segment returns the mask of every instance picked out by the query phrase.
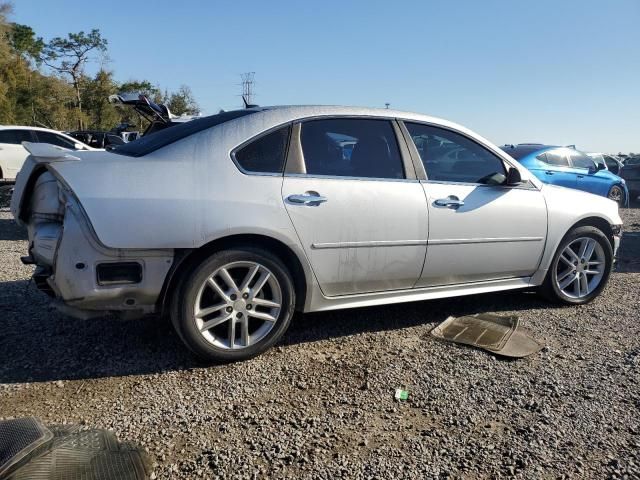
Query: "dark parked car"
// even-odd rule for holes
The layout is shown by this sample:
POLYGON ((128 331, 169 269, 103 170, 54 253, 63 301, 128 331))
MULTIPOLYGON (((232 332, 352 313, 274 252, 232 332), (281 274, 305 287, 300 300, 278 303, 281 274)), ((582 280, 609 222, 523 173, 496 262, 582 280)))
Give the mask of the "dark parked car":
POLYGON ((628 157, 625 161, 621 173, 621 177, 625 179, 629 192, 630 200, 636 200, 640 194, 640 157, 628 157))
POLYGON ((120 145, 126 143, 118 133, 92 130, 82 130, 80 131, 67 132, 68 135, 94 148, 103 149, 120 145))

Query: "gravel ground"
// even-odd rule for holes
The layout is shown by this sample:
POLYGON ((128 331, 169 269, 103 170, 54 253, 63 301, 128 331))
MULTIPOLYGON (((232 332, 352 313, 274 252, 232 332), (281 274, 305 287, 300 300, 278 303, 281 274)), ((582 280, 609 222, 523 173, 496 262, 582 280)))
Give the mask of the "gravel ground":
POLYGON ((31 269, 18 262, 26 250, 25 238, 4 207, 0 212, 0 419, 36 415, 49 424, 76 423, 113 430, 120 438, 144 446, 155 463, 152 478, 508 478, 640 478, 640 337, 640 208, 623 210, 626 228, 620 262, 604 294, 589 306, 557 308, 528 293, 506 293, 298 316, 279 347, 253 360, 233 365, 207 367, 198 363, 184 349, 167 323, 157 318, 125 322, 112 319, 81 321, 60 315, 49 307, 46 298, 27 282, 31 269), (540 353, 519 361, 502 360, 479 350, 436 341, 427 334, 447 316, 486 312, 520 315, 523 325, 547 345, 540 353), (400 403, 392 399, 397 386, 410 390, 409 400, 400 403))

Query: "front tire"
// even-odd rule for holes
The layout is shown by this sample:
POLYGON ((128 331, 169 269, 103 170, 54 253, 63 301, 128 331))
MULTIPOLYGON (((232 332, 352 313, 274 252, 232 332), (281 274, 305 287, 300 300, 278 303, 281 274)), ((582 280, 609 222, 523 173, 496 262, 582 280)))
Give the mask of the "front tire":
POLYGON ((623 188, 617 185, 613 185, 610 189, 608 193, 607 197, 617 203, 619 207, 623 207, 625 203, 624 193, 623 188))
POLYGON ((266 251, 249 247, 240 247, 217 252, 188 272, 176 291, 172 301, 172 322, 177 333, 190 350, 205 361, 226 362, 245 360, 264 352, 276 343, 287 330, 294 312, 295 293, 290 273, 279 258, 266 251))
POLYGON ((611 272, 613 261, 613 250, 611 244, 605 234, 596 227, 588 226, 583 226, 571 229, 561 242, 553 258, 551 265, 541 289, 541 293, 552 301, 566 304, 577 305, 588 303, 600 294, 605 287, 611 272))

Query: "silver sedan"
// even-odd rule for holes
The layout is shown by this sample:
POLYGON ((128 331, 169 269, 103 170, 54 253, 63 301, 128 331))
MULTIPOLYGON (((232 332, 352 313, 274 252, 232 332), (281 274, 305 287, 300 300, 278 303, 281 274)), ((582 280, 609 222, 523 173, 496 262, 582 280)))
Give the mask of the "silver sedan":
POLYGON ((31 154, 19 175, 11 207, 16 220, 29 228, 29 250, 22 261, 36 265, 34 282, 67 313, 84 318, 116 312, 132 317, 168 313, 180 337, 196 355, 215 361, 241 360, 259 354, 277 342, 289 325, 295 310, 306 312, 384 304, 535 287, 552 300, 570 304, 588 303, 606 287, 623 226, 614 201, 578 191, 543 184, 515 161, 479 135, 450 122, 418 114, 388 110, 341 107, 268 107, 226 112, 172 127, 109 151, 75 152, 51 145, 24 143, 31 154))

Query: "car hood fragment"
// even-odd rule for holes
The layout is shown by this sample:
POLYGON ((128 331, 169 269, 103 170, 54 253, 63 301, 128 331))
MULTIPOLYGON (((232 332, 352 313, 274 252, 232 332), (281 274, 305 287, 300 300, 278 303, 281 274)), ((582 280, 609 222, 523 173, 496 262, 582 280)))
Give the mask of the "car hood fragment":
POLYGON ((439 339, 472 346, 486 350, 501 356, 520 358, 528 356, 541 350, 543 345, 530 336, 528 332, 519 326, 519 320, 517 316, 502 316, 490 314, 479 314, 459 317, 451 316, 431 331, 431 335, 439 339))

